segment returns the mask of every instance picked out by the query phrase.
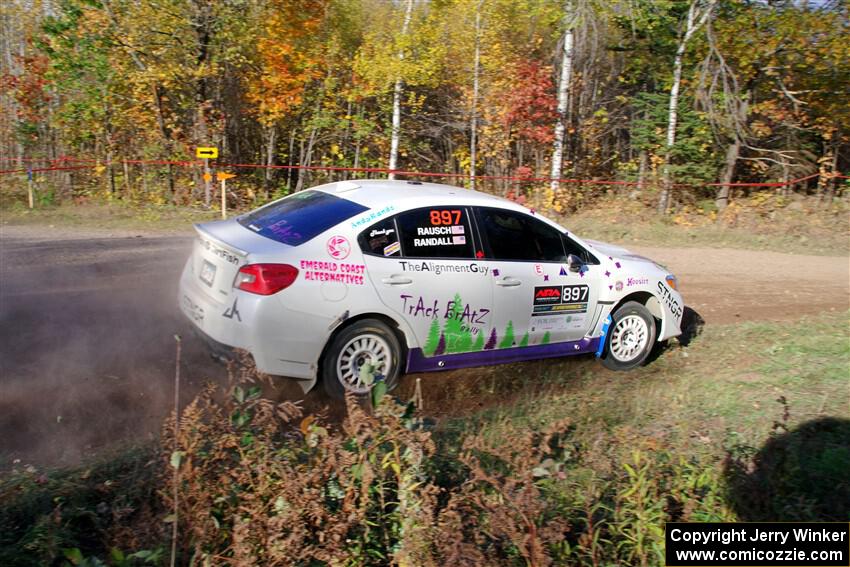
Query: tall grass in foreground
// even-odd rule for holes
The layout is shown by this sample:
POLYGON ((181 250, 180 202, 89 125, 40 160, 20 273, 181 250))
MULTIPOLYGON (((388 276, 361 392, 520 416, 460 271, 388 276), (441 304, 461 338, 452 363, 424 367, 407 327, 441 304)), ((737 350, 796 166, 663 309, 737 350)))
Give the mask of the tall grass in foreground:
MULTIPOLYGON (((676 412, 644 403, 640 415, 625 412, 623 427, 611 427, 585 418, 567 405, 539 420, 519 419, 515 414, 490 416, 488 425, 467 419, 467 426, 432 430, 411 406, 384 397, 371 412, 347 400, 348 415, 341 425, 329 425, 321 416, 303 415, 299 406, 265 399, 255 381, 262 378, 248 366, 232 373, 232 380, 225 388, 210 387, 181 413, 176 429, 173 418, 165 426, 161 447, 133 450, 74 471, 47 475, 30 468, 0 478, 0 565, 164 565, 171 544, 172 471, 179 468, 178 565, 657 565, 663 562, 664 521, 721 521, 722 520, 846 520, 850 518, 850 419, 826 416, 817 408, 841 408, 839 397, 846 397, 847 342, 837 324, 846 321, 846 313, 781 327, 775 324, 731 326, 709 332, 706 344, 696 342, 688 359, 693 366, 659 360, 654 372, 661 373, 667 389, 678 387, 674 377, 682 375, 685 386, 704 390, 676 412), (687 418, 696 423, 707 415, 726 416, 727 437, 721 448, 697 438, 685 444, 691 430, 683 427, 681 435, 652 435, 660 422, 687 418), (769 394, 787 382, 789 398, 746 395, 756 384, 754 372, 771 378, 762 389, 769 394), (765 351, 765 357, 747 362, 734 351, 729 363, 714 350, 746 344, 746 353, 765 351), (706 403, 721 393, 733 392, 743 403, 729 406, 728 412, 706 403), (739 416, 739 408, 754 408, 750 401, 778 399, 779 402, 739 416), (718 366, 727 364, 726 374, 714 374, 710 381, 691 381, 690 376, 708 376, 718 366), (753 421, 744 431, 761 431, 761 436, 737 434, 729 427, 753 421), (747 371, 743 389, 737 373, 747 371)), ((620 400, 627 393, 598 378, 586 392, 578 387, 571 395, 596 412, 614 411, 598 398, 606 383, 620 400)), ((524 410, 541 412, 560 398, 543 393, 524 410)), ((627 394, 647 395, 639 386, 653 377, 644 375, 627 394)))
MULTIPOLYGON (((736 518, 724 499, 719 462, 674 455, 669 448, 650 443, 632 447, 630 460, 606 476, 594 473, 594 461, 614 456, 574 443, 574 427, 564 419, 540 431, 517 430, 495 442, 471 433, 440 443, 456 443, 457 451, 436 455, 434 439, 410 406, 385 398, 369 414, 353 399, 347 400, 348 414, 341 428, 331 429, 288 402, 278 405, 260 397, 260 388, 236 382, 221 403, 211 387, 182 413, 176 440, 167 432, 163 441, 161 494, 168 495, 168 466, 180 466, 180 471, 181 564, 289 565, 547 565, 569 563, 659 564, 663 557, 663 522, 675 520, 720 520, 736 518)), ((164 496, 165 507, 171 509, 170 496, 164 496)))
MULTIPOLYGON (((805 443, 787 425, 787 404, 773 425, 769 443, 759 451, 730 439, 726 455, 684 454, 651 437, 624 447, 612 436, 593 446, 579 440, 579 430, 566 418, 538 430, 505 428, 498 439, 471 432, 445 438, 429 431, 412 407, 384 397, 370 414, 349 398, 343 427, 327 428, 314 416, 302 417, 298 408, 287 401, 278 406, 260 397, 260 388, 236 383, 220 404, 210 389, 183 412, 176 441, 181 453, 181 505, 183 562, 248 565, 524 565, 599 564, 655 565, 663 563, 664 521, 732 521, 761 510, 778 519, 840 519, 849 510, 833 498, 811 491, 799 481, 804 470, 808 480, 834 488, 842 482, 850 454, 850 421, 835 419, 804 428, 805 443), (807 504, 787 511, 791 502, 807 504)), ((165 436, 163 458, 175 463, 169 455, 173 440, 165 436)))

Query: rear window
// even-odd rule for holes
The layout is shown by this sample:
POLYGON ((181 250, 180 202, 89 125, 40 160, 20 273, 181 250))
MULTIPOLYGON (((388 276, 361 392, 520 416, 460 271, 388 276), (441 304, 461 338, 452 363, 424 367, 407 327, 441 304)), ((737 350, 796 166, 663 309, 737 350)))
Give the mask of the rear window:
POLYGON ((319 191, 308 191, 296 193, 296 194, 256 210, 239 218, 238 222, 252 231, 279 242, 289 245, 296 246, 306 242, 335 225, 369 208, 342 198, 319 191))

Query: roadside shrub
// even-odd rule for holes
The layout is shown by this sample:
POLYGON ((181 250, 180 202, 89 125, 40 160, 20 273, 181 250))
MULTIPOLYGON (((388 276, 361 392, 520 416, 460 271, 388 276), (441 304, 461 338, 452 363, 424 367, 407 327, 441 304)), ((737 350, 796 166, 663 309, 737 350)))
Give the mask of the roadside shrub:
POLYGON ((459 460, 468 472, 468 479, 452 491, 446 505, 439 513, 438 528, 444 536, 435 540, 436 553, 444 565, 481 565, 508 564, 546 566, 552 563, 551 550, 562 542, 570 525, 546 496, 543 479, 556 475, 563 476, 562 466, 565 452, 560 439, 570 424, 566 421, 559 421, 550 425, 541 432, 523 431, 502 438, 498 444, 490 443, 483 435, 470 435, 464 441, 459 460))
MULTIPOLYGON (((252 374, 250 368, 232 385, 224 402, 215 403, 215 389, 209 388, 181 414, 176 438, 171 434, 173 423, 166 426, 163 441, 166 458, 179 472, 178 520, 185 563, 197 564, 276 565, 384 565, 388 564, 429 565, 428 544, 436 490, 423 473, 423 465, 435 450, 429 434, 419 429, 409 407, 384 399, 370 416, 352 397, 346 400, 348 415, 339 431, 328 430, 315 416, 302 417, 300 409, 289 401, 277 405, 261 397, 259 386, 249 386, 252 374)), ((169 488, 162 489, 168 507, 175 507, 169 488)), ((168 487, 173 480, 165 474, 161 482, 168 487)))
MULTIPOLYGON (((181 413, 175 438, 173 420, 164 428, 162 460, 178 474, 177 520, 182 564, 284 565, 485 565, 626 564, 655 565, 663 562, 663 527, 665 520, 733 520, 723 501, 718 460, 684 459, 654 440, 643 442, 609 436, 606 442, 582 446, 568 420, 555 422, 538 430, 520 430, 505 421, 498 437, 480 432, 449 434, 427 432, 411 407, 384 397, 376 406, 351 398, 346 399, 347 416, 340 427, 325 426, 321 417, 303 416, 299 407, 287 401, 279 405, 261 397, 260 376, 246 361, 223 396, 211 385, 181 413), (441 442, 439 455, 432 434, 441 442)), ((160 484, 166 507, 173 508, 172 475, 163 473, 160 484)))
MULTIPOLYGON (((225 389, 209 386, 181 413, 178 423, 166 422, 159 459, 141 453, 128 460, 116 459, 96 470, 46 481, 30 472, 1 484, 4 505, 0 511, 0 562, 4 565, 102 565, 164 564, 171 539, 166 527, 177 521, 179 565, 359 565, 444 566, 651 565, 663 564, 664 521, 731 521, 738 518, 729 505, 721 455, 680 455, 662 440, 621 433, 596 432, 592 443, 566 419, 538 428, 519 428, 507 420, 486 431, 430 432, 409 406, 385 397, 375 404, 347 398, 347 416, 339 427, 325 424, 321 416, 304 416, 297 404, 264 399, 257 381, 263 379, 251 366, 242 366, 225 389)), ((752 471, 754 452, 738 454, 740 466, 752 471)))
POLYGON ((662 432, 648 437, 630 428, 584 431, 567 420, 524 427, 509 419, 480 426, 464 422, 464 429, 428 430, 411 406, 390 399, 346 400, 347 416, 340 425, 329 425, 322 416, 304 415, 297 404, 264 399, 258 381, 265 379, 249 365, 241 366, 224 389, 209 385, 178 417, 166 423, 160 451, 134 450, 75 471, 46 474, 30 469, 0 477, 0 565, 163 565, 172 540, 167 528, 177 523, 177 565, 434 566, 662 565, 665 521, 826 520, 846 517, 844 473, 850 461, 848 421, 825 417, 790 430, 788 402, 780 397, 785 413, 762 448, 727 442, 725 456, 705 444, 685 450, 671 446, 662 432))
POLYGON ((575 457, 564 463, 563 473, 543 479, 541 485, 543 497, 556 506, 557 514, 567 522, 567 530, 562 541, 553 542, 550 546, 555 564, 597 565, 602 564, 663 565, 664 523, 670 521, 734 521, 734 516, 725 504, 717 459, 686 458, 674 455, 669 449, 652 440, 634 443, 629 453, 628 445, 609 444, 607 457, 612 465, 610 474, 600 473, 598 449, 576 446, 575 457))
POLYGON ((126 548, 139 549, 148 543, 155 545, 164 537, 157 518, 156 478, 158 470, 155 450, 150 447, 135 447, 119 453, 107 455, 85 467, 60 471, 41 471, 29 466, 0 477, 0 566, 38 566, 59 564, 63 557, 102 554, 111 549, 118 555, 126 548))

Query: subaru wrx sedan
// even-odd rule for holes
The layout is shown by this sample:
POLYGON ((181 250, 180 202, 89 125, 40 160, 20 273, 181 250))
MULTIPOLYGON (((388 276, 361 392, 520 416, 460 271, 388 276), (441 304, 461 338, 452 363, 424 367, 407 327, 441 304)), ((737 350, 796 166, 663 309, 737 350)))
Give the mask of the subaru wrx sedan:
POLYGON ((327 184, 285 197, 235 219, 198 225, 194 250, 183 271, 178 299, 181 309, 208 343, 218 350, 243 349, 250 352, 261 372, 297 379, 306 393, 320 381, 329 395, 366 394, 375 380, 383 380, 391 390, 403 374, 592 353, 610 369, 627 370, 643 364, 656 342, 679 336, 684 304, 675 277, 653 261, 618 247, 581 239, 531 209, 494 196, 449 186, 408 181, 360 180, 327 184))

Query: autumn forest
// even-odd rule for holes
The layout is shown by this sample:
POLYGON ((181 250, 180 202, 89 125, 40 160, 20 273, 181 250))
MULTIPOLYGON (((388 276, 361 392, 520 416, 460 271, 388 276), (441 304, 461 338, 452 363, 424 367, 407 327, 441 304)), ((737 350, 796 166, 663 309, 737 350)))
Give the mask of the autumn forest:
POLYGON ((630 193, 648 191, 662 212, 684 193, 725 208, 738 183, 798 181, 779 189, 813 195, 836 195, 846 184, 839 175, 850 167, 850 23, 846 1, 654 0, 8 0, 0 8, 0 170, 67 157, 99 165, 58 171, 53 182, 69 195, 95 185, 120 195, 127 191, 154 202, 183 204, 203 199, 203 184, 195 158, 196 146, 220 147, 220 163, 268 166, 240 169, 237 184, 255 198, 284 194, 323 181, 368 174, 360 168, 455 174, 441 180, 510 195, 537 193, 558 209, 569 208, 576 191, 606 187, 630 193))

